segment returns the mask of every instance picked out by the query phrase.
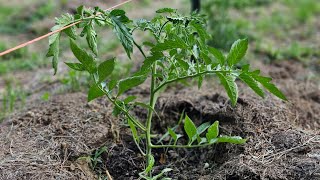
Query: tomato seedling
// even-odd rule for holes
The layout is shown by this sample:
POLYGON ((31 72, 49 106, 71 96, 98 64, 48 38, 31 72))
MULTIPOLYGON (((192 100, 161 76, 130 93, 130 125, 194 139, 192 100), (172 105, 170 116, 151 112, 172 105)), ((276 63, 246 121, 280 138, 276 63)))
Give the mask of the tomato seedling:
POLYGON ((161 138, 157 139, 151 136, 153 115, 157 113, 155 107, 158 97, 169 84, 189 79, 197 79, 199 89, 203 81, 214 76, 204 78, 209 75, 215 75, 224 87, 230 99, 232 105, 235 106, 238 98, 238 87, 235 79, 240 79, 245 83, 257 94, 263 98, 265 94, 262 87, 281 99, 287 99, 275 85, 271 83, 272 78, 261 76, 259 70, 250 71, 249 64, 238 68, 237 64, 243 59, 248 48, 248 39, 242 39, 235 41, 227 55, 205 43, 211 37, 206 30, 206 20, 202 15, 194 14, 185 16, 180 14, 174 9, 166 8, 156 11, 157 15, 152 20, 141 19, 133 21, 128 18, 123 10, 104 11, 99 8, 91 9, 80 6, 75 15, 65 14, 56 19, 56 26, 52 27, 53 31, 78 21, 77 25, 51 36, 49 40, 50 46, 47 56, 53 57, 52 62, 55 74, 57 72, 59 52, 59 45, 61 34, 65 33, 70 40, 70 47, 78 63, 69 62, 65 64, 76 71, 87 71, 93 80, 88 93, 88 102, 104 95, 114 106, 113 114, 117 116, 121 115, 125 118, 132 132, 133 140, 142 154, 146 159, 146 169, 138 175, 143 179, 156 179, 172 169, 166 168, 158 175, 152 177, 152 172, 155 161, 151 150, 155 148, 192 148, 208 146, 218 143, 244 144, 246 140, 238 136, 225 136, 219 135, 219 122, 205 123, 197 127, 186 114, 183 121, 183 128, 187 136, 185 140, 189 143, 183 144, 178 140, 184 136, 177 132, 177 126, 168 129, 167 133, 161 138), (122 45, 127 55, 130 60, 135 46, 141 53, 144 60, 139 70, 131 75, 122 79, 111 79, 110 76, 117 62, 116 58, 109 59, 99 63, 98 59, 99 55, 98 50, 96 26, 106 26, 112 28, 122 45), (127 91, 144 83, 149 77, 150 81, 149 103, 138 102, 135 96, 127 95, 127 91), (133 35, 137 30, 150 34, 154 40, 144 42, 142 46, 137 42, 133 35), (139 106, 147 109, 148 113, 146 120, 141 120, 132 114, 132 109, 139 106), (88 45, 88 51, 79 46, 78 40, 84 36, 88 45), (165 137, 170 137, 171 141, 166 144, 153 142, 161 142, 165 137), (81 34, 77 34, 76 28, 81 30, 81 34))

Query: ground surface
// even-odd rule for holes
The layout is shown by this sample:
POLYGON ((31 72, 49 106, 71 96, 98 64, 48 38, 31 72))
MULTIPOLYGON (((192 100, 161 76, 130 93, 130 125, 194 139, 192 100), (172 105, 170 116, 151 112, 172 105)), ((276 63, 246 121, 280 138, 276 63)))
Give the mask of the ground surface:
MULTIPOLYGON (((290 101, 284 102, 279 100, 272 96, 262 99, 253 94, 249 89, 239 82, 239 99, 236 107, 232 108, 224 91, 217 81, 211 78, 206 81, 200 90, 192 85, 185 87, 179 84, 169 87, 159 98, 156 107, 159 112, 159 117, 155 117, 153 128, 153 134, 163 134, 167 127, 173 127, 178 120, 180 115, 184 110, 198 125, 203 122, 219 120, 221 125, 220 130, 222 134, 231 135, 237 135, 248 138, 248 142, 243 145, 220 144, 206 148, 194 149, 170 149, 166 152, 161 149, 154 151, 156 162, 155 173, 167 167, 174 169, 166 175, 174 179, 199 179, 204 180, 219 179, 236 180, 240 179, 305 180, 320 180, 320 89, 319 72, 316 66, 320 64, 318 55, 313 53, 307 56, 286 56, 281 53, 281 58, 273 57, 271 61, 257 61, 256 59, 265 59, 273 55, 270 49, 258 48, 257 39, 250 44, 251 51, 248 57, 254 67, 262 70, 264 74, 273 77, 274 81, 290 101), (313 59, 306 62, 308 58, 313 59)), ((87 96, 84 89, 75 89, 72 79, 63 67, 60 71, 65 73, 67 77, 60 77, 50 78, 49 66, 40 66, 32 70, 26 69, 0 75, 0 92, 6 92, 7 78, 14 78, 27 94, 25 105, 11 113, 7 113, 5 119, 0 125, 0 180, 19 179, 105 179, 109 174, 115 179, 138 179, 137 174, 143 170, 145 162, 132 140, 131 134, 121 118, 112 117, 112 105, 102 98, 90 103, 86 103, 87 96), (103 147, 107 148, 94 162, 92 158, 103 147), (51 93, 49 99, 42 96, 47 92, 51 93), (67 79, 67 84, 60 83, 67 79)), ((139 96, 142 101, 147 101, 148 92, 148 81, 137 89, 129 91, 128 94, 139 96)), ((316 47, 320 46, 314 39, 319 39, 319 29, 315 28, 310 37, 302 39, 301 42, 316 47)), ((134 109, 135 115, 143 120, 146 116, 146 110, 140 109, 134 109)), ((274 45, 284 46, 277 43, 280 39, 276 37, 265 37, 264 39, 274 45)), ((241 15, 250 15, 257 10, 252 8, 241 15)), ((289 34, 297 31, 303 34, 304 28, 291 30, 289 34)), ((120 48, 116 47, 114 52, 123 53, 120 48)), ((69 53, 65 52, 64 57, 70 57, 69 53)), ((138 65, 134 63, 132 67, 136 69, 138 65)), ((258 17, 250 17, 255 21, 258 17)), ((132 12, 132 16, 138 15, 132 12)))

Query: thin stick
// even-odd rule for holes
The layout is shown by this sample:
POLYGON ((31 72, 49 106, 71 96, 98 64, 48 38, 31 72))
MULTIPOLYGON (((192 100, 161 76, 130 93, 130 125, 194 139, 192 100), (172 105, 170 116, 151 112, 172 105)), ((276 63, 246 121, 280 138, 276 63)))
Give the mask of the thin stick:
POLYGON ((2 56, 19 49, 36 42, 45 38, 51 36, 51 35, 64 30, 81 22, 82 21, 77 21, 79 22, 73 23, 62 28, 49 33, 34 39, 25 43, 24 43, 12 48, 0 53, 0 56, 2 56))
MULTIPOLYGON (((34 43, 50 36, 53 34, 57 33, 66 29, 80 23, 82 21, 78 21, 74 23, 73 23, 62 28, 49 33, 34 39, 27 42, 19 45, 10 49, 7 50, 0 53, 0 57, 7 54, 12 52, 16 50, 24 47, 34 43)), ((123 5, 132 1, 134 0, 128 0, 126 1, 125 1, 112 7, 107 9, 107 10, 111 10, 115 8, 123 5)))
POLYGON ((113 179, 108 170, 106 168, 106 174, 108 178, 108 180, 113 180, 113 179))

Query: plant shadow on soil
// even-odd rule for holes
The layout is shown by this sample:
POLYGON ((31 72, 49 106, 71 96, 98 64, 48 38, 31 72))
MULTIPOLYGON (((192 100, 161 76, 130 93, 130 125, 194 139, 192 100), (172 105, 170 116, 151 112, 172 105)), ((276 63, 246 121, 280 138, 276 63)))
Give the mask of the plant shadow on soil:
MULTIPOLYGON (((156 107, 159 111, 160 121, 155 116, 154 123, 154 133, 164 134, 167 127, 173 127, 183 111, 191 117, 197 125, 207 121, 219 120, 221 125, 221 134, 232 135, 238 135, 249 139, 245 145, 219 144, 205 148, 191 149, 169 149, 167 153, 161 149, 154 150, 156 162, 155 173, 166 167, 174 169, 166 175, 175 179, 225 179, 229 180, 248 179, 296 179, 315 180, 320 178, 320 135, 319 131, 320 119, 320 105, 319 98, 320 92, 316 82, 299 78, 301 74, 306 74, 305 69, 298 63, 288 61, 267 66, 260 64, 256 65, 275 78, 276 82, 288 97, 291 102, 283 102, 270 96, 263 100, 251 94, 249 89, 241 84, 239 86, 240 91, 238 103, 235 109, 231 107, 226 95, 217 92, 223 92, 222 88, 212 83, 204 83, 202 90, 192 86, 181 89, 178 85, 168 88, 164 94, 160 96, 156 107)), ((69 93, 53 96, 49 102, 42 102, 37 100, 24 110, 11 116, 0 125, 0 179, 97 179, 100 174, 105 175, 106 170, 116 179, 137 179, 144 166, 144 159, 139 153, 133 142, 129 129, 123 126, 122 120, 111 116, 112 106, 104 99, 99 99, 91 103, 86 103, 86 95, 82 93, 69 93), (102 146, 106 146, 108 150, 101 155, 102 160, 93 171, 90 165, 90 161, 82 157, 87 157, 102 146)), ((138 95, 143 100, 147 100, 148 88, 143 85, 139 89, 131 90, 127 94, 138 95)), ((146 110, 135 108, 134 113, 142 119, 146 117, 146 110)), ((184 134, 182 130, 178 129, 179 133, 184 134)))

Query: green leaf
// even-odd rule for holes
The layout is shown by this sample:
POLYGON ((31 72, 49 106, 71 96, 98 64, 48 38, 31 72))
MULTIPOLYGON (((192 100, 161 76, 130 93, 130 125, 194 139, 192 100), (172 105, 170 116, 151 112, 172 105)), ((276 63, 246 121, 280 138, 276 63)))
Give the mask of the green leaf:
MULTIPOLYGON (((94 19, 94 20, 97 25, 101 27, 101 26, 105 26, 106 25, 106 21, 98 19, 94 19)), ((100 14, 100 16, 101 16, 101 15, 100 14)))
POLYGON ((74 40, 77 38, 76 31, 74 26, 71 27, 64 30, 64 33, 68 35, 67 36, 73 39, 74 40))
POLYGON ((111 90, 115 88, 117 84, 117 81, 115 80, 111 80, 108 84, 108 90, 111 90))
POLYGON ((122 44, 129 58, 131 59, 131 53, 133 53, 133 39, 132 35, 129 31, 127 27, 116 17, 115 16, 111 16, 111 21, 114 26, 114 31, 115 31, 118 38, 122 44))
POLYGON ((273 84, 271 82, 272 78, 266 77, 255 75, 253 75, 253 78, 264 86, 268 91, 276 96, 281 99, 287 101, 287 99, 283 93, 273 84))
POLYGON ((230 75, 225 75, 221 73, 217 73, 217 77, 218 76, 220 80, 222 85, 223 85, 227 92, 228 96, 230 99, 233 106, 235 106, 237 102, 238 96, 238 88, 236 83, 235 82, 235 77, 234 77, 230 75))
POLYGON ((213 139, 218 137, 219 131, 219 121, 215 121, 209 128, 206 134, 207 141, 209 142, 213 139))
POLYGON ((101 63, 98 68, 99 80, 99 82, 101 82, 105 80, 106 80, 107 77, 112 74, 113 71, 115 66, 115 58, 114 58, 107 60, 101 63))
MULTIPOLYGON (((52 60, 52 64, 54 71, 54 76, 57 72, 58 65, 59 53, 59 46, 61 33, 59 32, 54 34, 49 37, 49 47, 48 51, 46 55, 48 57, 53 57, 52 60)), ((50 30, 53 31, 54 31, 61 28, 63 26, 56 25, 50 30)))
POLYGON ((181 40, 167 40, 163 43, 159 43, 150 50, 153 52, 160 51, 164 51, 166 50, 179 48, 182 49, 187 49, 188 47, 186 43, 181 40))
POLYGON ((198 134, 194 136, 192 140, 192 142, 195 140, 197 140, 198 144, 200 144, 202 140, 200 136, 198 134))
POLYGON ((245 55, 248 48, 248 39, 240 39, 233 43, 233 44, 227 57, 227 61, 229 66, 231 67, 239 62, 245 55))
POLYGON ((221 53, 222 52, 212 47, 209 47, 208 49, 211 54, 216 58, 221 65, 224 65, 226 60, 225 61, 225 56, 221 53))
POLYGON ((84 10, 84 6, 82 5, 78 7, 77 10, 77 14, 81 15, 82 16, 83 16, 84 10))
POLYGON ((149 47, 154 47, 155 46, 152 42, 146 41, 142 43, 144 44, 142 45, 149 47))
POLYGON ((206 131, 210 126, 211 125, 210 122, 208 122, 201 124, 197 129, 197 134, 199 135, 206 131))
MULTIPOLYGON (((88 27, 88 23, 87 22, 82 26, 84 26, 83 29, 80 34, 80 37, 84 37, 87 33, 88 27)), ((80 22, 80 24, 81 24, 81 23, 80 22)))
POLYGON ((57 73, 58 65, 59 56, 58 58, 59 54, 58 52, 54 57, 53 55, 52 62, 52 66, 54 70, 54 75, 57 73))
POLYGON ((130 129, 131 129, 134 140, 138 145, 140 141, 140 137, 138 136, 138 132, 134 124, 131 120, 128 120, 128 122, 130 129))
POLYGON ((74 18, 71 14, 67 13, 63 14, 62 13, 61 17, 54 19, 56 20, 56 24, 60 25, 61 26, 65 26, 70 24, 73 23, 74 19, 74 18))
POLYGON ((127 13, 123 10, 117 9, 115 9, 111 11, 110 14, 112 16, 118 18, 120 22, 125 23, 131 22, 130 21, 130 20, 125 14, 127 13))
MULTIPOLYGON (((54 70, 54 76, 57 72, 58 66, 59 55, 59 51, 58 48, 60 47, 57 47, 56 51, 54 53, 52 60, 52 66, 54 70)), ((57 41, 53 44, 52 45, 52 46, 51 45, 49 51, 51 51, 53 50, 50 50, 51 48, 52 47, 52 49, 56 48, 53 46, 59 46, 58 43, 59 45, 59 40, 57 41)))
POLYGON ((210 122, 206 122, 206 123, 201 124, 197 129, 196 135, 193 136, 191 142, 195 141, 197 139, 199 145, 201 143, 202 139, 200 136, 206 129, 210 127, 210 122))
POLYGON ((232 137, 228 136, 219 136, 221 137, 217 138, 217 142, 221 143, 225 143, 240 144, 244 144, 246 141, 246 139, 244 139, 238 136, 230 136, 232 137))
POLYGON ((200 54, 201 59, 205 62, 206 65, 208 65, 212 64, 212 60, 210 58, 205 52, 201 51, 200 54))
POLYGON ((131 77, 121 80, 120 79, 119 85, 119 89, 117 97, 118 96, 122 94, 126 91, 141 84, 145 81, 147 77, 143 75, 139 76, 135 76, 131 77))
POLYGON ((86 31, 86 39, 89 46, 89 47, 96 56, 98 54, 97 43, 97 35, 94 29, 93 23, 90 23, 89 25, 84 28, 88 29, 86 31))
POLYGON ((156 13, 174 13, 178 10, 175 9, 169 8, 162 8, 158 10, 157 9, 156 13))
POLYGON ((184 17, 180 17, 174 16, 175 17, 170 16, 172 17, 168 16, 166 17, 168 21, 172 22, 174 25, 179 24, 183 24, 185 19, 184 17))
POLYGON ((218 138, 214 138, 209 141, 208 142, 209 144, 213 144, 218 143, 218 138))
POLYGON ((104 92, 95 84, 91 86, 88 93, 88 102, 89 102, 95 99, 103 96, 104 94, 104 92))
POLYGON ((154 63, 155 62, 163 57, 163 53, 159 52, 154 52, 153 51, 152 56, 147 57, 144 61, 142 67, 141 65, 140 71, 139 71, 134 75, 141 75, 146 74, 146 73, 151 71, 151 67, 154 63))
POLYGON ((96 72, 96 65, 94 60, 95 60, 93 56, 89 54, 85 51, 79 47, 77 45, 74 40, 70 40, 70 46, 73 53, 77 59, 81 62, 88 72, 92 74, 96 72))
POLYGON ((208 39, 210 39, 210 35, 208 34, 206 29, 198 22, 194 21, 193 20, 190 24, 191 26, 195 28, 195 29, 199 35, 200 38, 202 42, 204 42, 208 39))
POLYGON ((199 136, 198 141, 199 146, 200 145, 208 142, 206 138, 203 138, 199 136))
POLYGON ((171 136, 174 140, 176 142, 178 138, 177 134, 170 128, 168 128, 168 131, 171 136))
POLYGON ((191 144, 193 142, 193 138, 197 133, 197 129, 196 127, 190 118, 186 115, 185 120, 184 126, 184 130, 185 130, 188 136, 189 140, 189 144, 191 144))
POLYGON ((85 69, 81 63, 69 63, 65 62, 66 65, 72 69, 78 71, 85 71, 85 69))
POLYGON ((140 106, 145 108, 149 110, 151 110, 155 112, 155 110, 148 104, 141 102, 135 102, 134 105, 140 106))
POLYGON ((149 26, 149 22, 150 23, 148 20, 144 19, 139 19, 135 21, 137 28, 138 26, 141 30, 145 31, 149 26))
POLYGON ((246 72, 244 72, 240 74, 239 77, 242 81, 246 83, 254 92, 263 98, 264 98, 264 93, 263 91, 259 86, 257 82, 251 75, 246 72))
POLYGON ((138 97, 135 96, 129 96, 125 98, 123 102, 126 104, 127 104, 133 101, 138 97))
POLYGON ((186 62, 180 59, 177 59, 178 64, 185 70, 187 70, 185 71, 189 70, 189 64, 186 62))
POLYGON ((125 15, 125 11, 120 9, 115 9, 111 11, 110 14, 110 15, 115 16, 120 16, 125 15))
POLYGON ((150 154, 148 154, 148 166, 145 170, 145 172, 144 170, 145 174, 148 174, 152 169, 154 165, 155 161, 154 157, 150 154))
POLYGON ((121 113, 122 112, 121 109, 116 106, 114 106, 112 113, 113 116, 118 117, 121 113))

